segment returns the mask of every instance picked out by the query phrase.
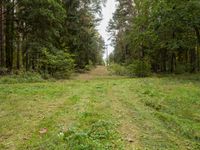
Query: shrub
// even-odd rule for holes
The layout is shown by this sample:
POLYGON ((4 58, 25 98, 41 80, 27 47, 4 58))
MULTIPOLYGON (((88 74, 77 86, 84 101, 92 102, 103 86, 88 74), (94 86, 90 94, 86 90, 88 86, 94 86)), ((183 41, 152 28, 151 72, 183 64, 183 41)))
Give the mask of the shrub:
POLYGON ((8 69, 3 67, 0 67, 0 75, 6 75, 8 73, 8 69))
POLYGON ((136 64, 132 63, 130 64, 126 67, 127 71, 127 75, 130 77, 134 77, 135 75, 135 65, 136 64))
POLYGON ((151 66, 149 62, 145 59, 141 60, 137 60, 127 66, 127 74, 131 77, 135 76, 140 77, 146 77, 150 75, 151 71, 151 66))
POLYGON ((43 50, 44 56, 44 60, 43 58, 41 62, 43 67, 44 69, 45 67, 44 73, 51 74, 53 78, 62 79, 69 78, 73 71, 74 67, 74 61, 69 53, 64 51, 58 51, 54 53, 51 53, 46 49, 43 50))
POLYGON ((92 62, 93 61, 89 61, 89 64, 85 66, 84 70, 86 71, 90 71, 94 66, 92 62))
POLYGON ((177 74, 181 74, 186 73, 186 72, 191 70, 191 69, 190 65, 181 63, 177 63, 176 65, 175 72, 173 73, 177 74))
POLYGON ((109 66, 108 69, 112 75, 118 75, 122 76, 127 75, 127 72, 126 67, 123 66, 118 64, 113 64, 109 66))
POLYGON ((150 75, 151 71, 151 66, 149 62, 148 63, 147 59, 143 59, 145 60, 136 60, 132 63, 131 63, 127 66, 126 67, 122 65, 117 64, 113 64, 108 67, 108 69, 111 73, 111 74, 123 76, 136 77, 134 76, 139 77, 146 77, 150 75))

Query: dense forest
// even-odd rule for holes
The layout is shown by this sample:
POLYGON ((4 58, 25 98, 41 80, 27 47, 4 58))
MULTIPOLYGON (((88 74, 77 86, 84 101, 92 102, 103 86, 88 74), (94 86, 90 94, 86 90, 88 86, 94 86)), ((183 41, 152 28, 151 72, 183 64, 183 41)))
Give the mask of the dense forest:
POLYGON ((96 27, 101 19, 101 12, 102 0, 25 0, 1 0, 0 5, 0 74, 7 74, 21 72, 32 71, 37 72, 42 74, 46 73, 55 76, 69 75, 74 69, 78 70, 87 68, 94 65, 102 63, 102 57, 104 46, 104 41, 97 31, 96 27))
POLYGON ((200 72, 200 1, 198 0, 127 0, 117 0, 117 8, 112 20, 111 20, 108 28, 112 36, 112 39, 115 50, 110 56, 110 61, 125 66, 129 66, 130 69, 135 67, 131 64, 136 64, 136 68, 140 68, 143 70, 150 68, 151 71, 158 73, 171 73, 200 72))
MULTIPOLYGON (((92 66, 103 63, 102 56, 104 52, 105 45, 103 39, 96 28, 101 19, 101 8, 106 0, 36 0, 32 1, 28 0, 2 0, 0 3, 0 75, 31 71, 37 72, 41 74, 49 74, 53 76, 69 76, 73 70, 81 70, 88 69, 92 66)), ((200 72, 200 3, 198 0, 178 0, 174 1, 170 0, 117 0, 117 8, 109 24, 108 29, 111 35, 113 45, 115 49, 109 58, 110 62, 121 66, 125 66, 130 74, 137 72, 145 75, 147 72, 164 73, 171 73, 200 72)))

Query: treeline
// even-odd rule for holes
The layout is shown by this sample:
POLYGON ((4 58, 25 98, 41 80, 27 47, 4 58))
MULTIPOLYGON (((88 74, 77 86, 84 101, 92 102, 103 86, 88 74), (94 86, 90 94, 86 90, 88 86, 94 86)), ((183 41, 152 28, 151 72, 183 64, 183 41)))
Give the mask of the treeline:
POLYGON ((111 32, 113 39, 113 43, 115 48, 114 52, 110 56, 110 61, 115 63, 128 65, 136 63, 147 68, 148 64, 150 65, 150 69, 154 72, 169 72, 173 73, 196 72, 200 72, 200 4, 200 0, 117 0, 118 2, 117 9, 112 20, 110 21, 109 30, 111 32))
POLYGON ((24 0, 1 0, 0 3, 0 74, 14 73, 21 71, 34 71, 42 74, 46 73, 55 76, 67 76, 74 68, 78 70, 87 68, 92 65, 102 63, 102 58, 104 43, 96 28, 97 23, 100 19, 101 9, 101 0, 24 0))

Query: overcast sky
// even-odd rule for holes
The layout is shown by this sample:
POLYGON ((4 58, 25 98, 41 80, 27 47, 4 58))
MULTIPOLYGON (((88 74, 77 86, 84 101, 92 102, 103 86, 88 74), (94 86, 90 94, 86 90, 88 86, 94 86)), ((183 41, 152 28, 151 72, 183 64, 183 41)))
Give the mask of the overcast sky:
MULTIPOLYGON (((102 14, 103 12, 103 19, 99 27, 98 28, 99 31, 103 38, 104 38, 106 45, 108 45, 107 48, 109 54, 113 51, 113 47, 110 45, 110 41, 107 39, 109 39, 109 35, 106 31, 108 24, 113 15, 114 11, 115 13, 116 6, 115 8, 116 4, 115 0, 107 0, 106 7, 103 7, 102 14)), ((106 54, 105 52, 104 58, 106 58, 106 54)))

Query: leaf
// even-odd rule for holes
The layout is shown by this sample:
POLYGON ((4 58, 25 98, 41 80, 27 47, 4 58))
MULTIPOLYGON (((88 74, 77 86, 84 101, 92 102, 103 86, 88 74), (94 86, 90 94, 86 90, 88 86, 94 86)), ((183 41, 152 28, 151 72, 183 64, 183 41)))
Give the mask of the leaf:
POLYGON ((43 128, 41 129, 40 129, 39 133, 42 134, 46 134, 48 130, 47 128, 43 128))
POLYGON ((127 141, 131 143, 135 142, 134 141, 133 139, 129 138, 127 138, 127 141))

